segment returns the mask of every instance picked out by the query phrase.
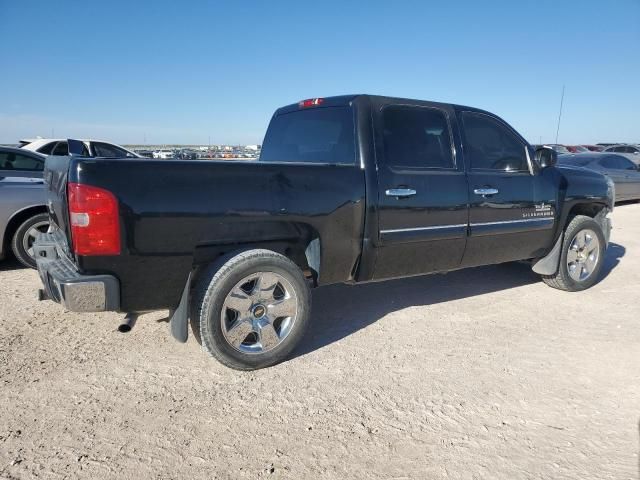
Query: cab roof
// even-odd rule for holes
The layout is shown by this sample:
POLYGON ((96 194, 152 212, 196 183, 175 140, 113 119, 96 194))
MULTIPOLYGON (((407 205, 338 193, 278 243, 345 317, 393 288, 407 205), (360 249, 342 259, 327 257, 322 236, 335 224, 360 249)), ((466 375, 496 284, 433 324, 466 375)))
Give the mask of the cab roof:
POLYGON ((306 108, 320 108, 325 107, 348 106, 355 100, 361 98, 367 98, 376 103, 389 103, 412 104, 418 105, 423 104, 429 104, 435 106, 445 106, 452 107, 457 110, 474 111, 484 113, 491 113, 477 108, 461 105, 427 100, 411 99, 407 98, 365 94, 353 94, 347 95, 324 97, 317 97, 301 100, 299 102, 287 105, 280 108, 276 111, 275 115, 288 113, 306 108))

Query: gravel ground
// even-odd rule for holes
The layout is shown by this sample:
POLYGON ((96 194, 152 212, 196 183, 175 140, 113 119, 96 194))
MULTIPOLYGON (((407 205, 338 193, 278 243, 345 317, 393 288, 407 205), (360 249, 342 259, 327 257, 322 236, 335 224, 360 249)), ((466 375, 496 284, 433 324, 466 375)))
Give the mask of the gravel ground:
POLYGON ((206 356, 192 337, 184 346, 170 339, 165 312, 141 317, 135 329, 125 336, 115 332, 120 314, 69 314, 52 302, 36 302, 37 274, 6 261, 0 265, 0 478, 204 478, 208 479, 305 478, 474 479, 481 478, 616 479, 637 478, 640 406, 640 289, 640 205, 626 205, 614 211, 614 229, 602 281, 587 292, 569 294, 544 286, 525 264, 509 264, 369 285, 325 287, 314 292, 313 328, 295 358, 275 367, 251 373, 230 371, 206 356))

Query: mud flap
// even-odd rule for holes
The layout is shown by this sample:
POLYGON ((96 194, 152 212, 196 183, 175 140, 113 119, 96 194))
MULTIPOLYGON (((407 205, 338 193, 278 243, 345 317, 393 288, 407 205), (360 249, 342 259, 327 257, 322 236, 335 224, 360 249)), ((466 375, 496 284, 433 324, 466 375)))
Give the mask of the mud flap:
POLYGON ((611 219, 607 216, 610 210, 603 209, 594 219, 601 227, 603 234, 605 238, 605 248, 607 248, 610 241, 610 237, 612 228, 611 219))
POLYGON ((189 275, 179 303, 176 309, 170 312, 171 317, 170 320, 170 328, 172 336, 178 341, 182 343, 186 342, 188 338, 188 326, 189 306, 190 286, 192 275, 191 272, 189 275))
POLYGON ((546 256, 539 259, 532 264, 532 270, 536 273, 542 275, 553 275, 558 271, 561 255, 561 251, 564 238, 564 231, 559 237, 551 251, 546 256))

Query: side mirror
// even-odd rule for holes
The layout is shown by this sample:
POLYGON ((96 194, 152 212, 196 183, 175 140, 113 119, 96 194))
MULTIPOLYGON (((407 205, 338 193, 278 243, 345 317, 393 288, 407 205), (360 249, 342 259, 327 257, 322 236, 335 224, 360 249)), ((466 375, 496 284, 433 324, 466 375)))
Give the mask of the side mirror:
POLYGON ((538 163, 543 169, 557 165, 557 152, 549 147, 544 146, 536 149, 535 154, 535 158, 538 163))

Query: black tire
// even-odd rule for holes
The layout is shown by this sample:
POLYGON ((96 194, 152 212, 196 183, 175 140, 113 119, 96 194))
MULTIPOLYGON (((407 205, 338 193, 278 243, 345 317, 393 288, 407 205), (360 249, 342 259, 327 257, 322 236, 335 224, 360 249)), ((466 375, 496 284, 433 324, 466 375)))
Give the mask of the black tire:
POLYGON ((27 219, 20 224, 13 235, 11 243, 11 247, 14 255, 19 262, 25 266, 31 268, 36 268, 36 260, 29 252, 29 248, 33 240, 31 233, 33 227, 42 232, 46 232, 49 225, 49 216, 45 213, 39 213, 27 219))
POLYGON ((604 262, 605 250, 605 237, 599 224, 590 217, 578 215, 574 217, 569 223, 565 229, 560 261, 559 268, 555 275, 546 276, 542 276, 543 281, 548 285, 554 288, 570 292, 581 291, 591 287, 597 282, 604 262), (570 276, 567 260, 567 256, 573 241, 577 234, 584 230, 591 230, 597 235, 599 244, 597 262, 590 275, 583 280, 577 281, 570 276))
MULTIPOLYGON (((196 281, 191 304, 191 326, 200 333, 195 335, 203 347, 209 354, 228 367, 239 370, 254 370, 274 365, 286 359, 303 337, 308 326, 311 308, 311 296, 309 287, 300 268, 285 256, 268 250, 258 249, 243 252, 213 264, 201 272, 196 281), (268 350, 250 354, 240 350, 253 333, 250 334, 240 346, 235 347, 226 339, 223 330, 223 308, 230 292, 249 276, 261 274, 277 274, 293 290, 296 313, 287 331, 274 347, 268 350)), ((256 334, 256 345, 263 345, 256 334)), ((265 313, 269 309, 265 305, 265 313)), ((225 308, 225 316, 229 310, 225 308)))

